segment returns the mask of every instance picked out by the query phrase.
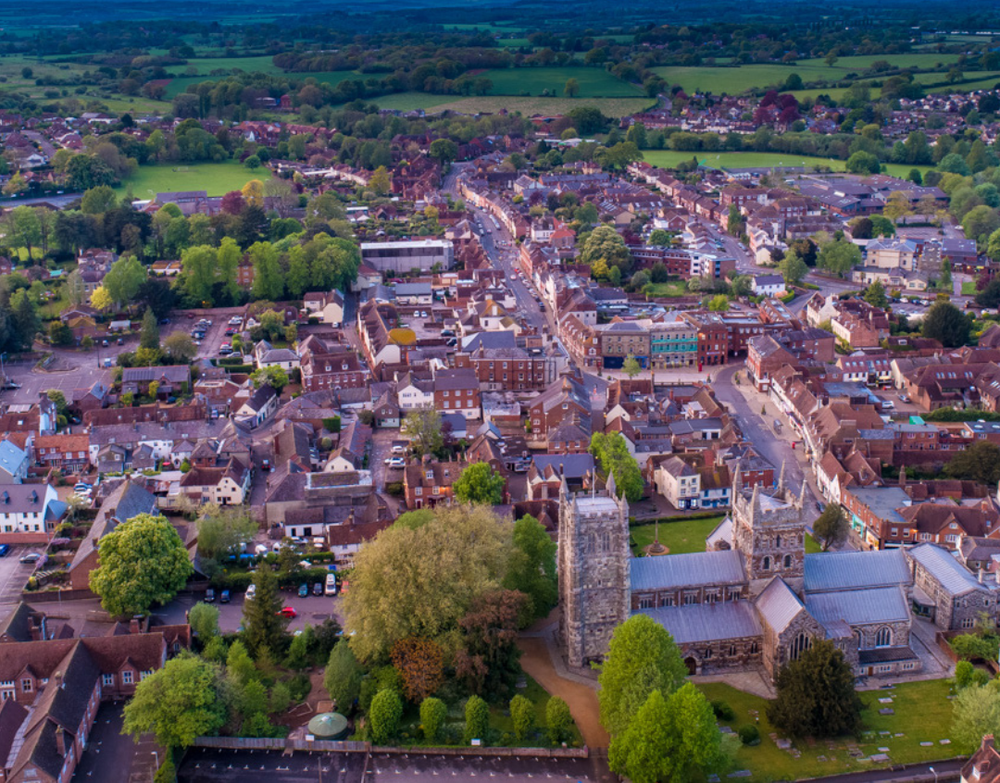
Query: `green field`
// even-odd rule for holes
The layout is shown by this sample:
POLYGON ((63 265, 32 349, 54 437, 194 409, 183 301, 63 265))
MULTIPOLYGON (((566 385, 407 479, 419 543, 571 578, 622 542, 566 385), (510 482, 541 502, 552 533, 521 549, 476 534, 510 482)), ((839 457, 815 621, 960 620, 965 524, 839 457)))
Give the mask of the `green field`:
POLYGON ((422 109, 430 113, 437 113, 448 110, 467 114, 486 113, 495 113, 503 109, 529 116, 539 115, 552 116, 564 114, 579 106, 592 106, 601 110, 606 116, 619 117, 645 110, 655 103, 655 99, 645 98, 608 98, 576 99, 509 96, 487 96, 463 98, 458 96, 446 96, 417 92, 404 92, 382 96, 372 100, 381 108, 402 111, 422 109))
POLYGON ((735 720, 721 722, 735 730, 759 718, 758 728, 763 741, 756 747, 740 746, 736 753, 736 770, 749 769, 753 774, 748 783, 763 783, 775 780, 799 780, 877 767, 946 759, 969 752, 969 748, 962 747, 956 743, 941 745, 939 740, 950 739, 952 712, 948 679, 897 684, 893 689, 864 692, 860 694, 867 707, 862 714, 866 729, 861 739, 844 738, 828 741, 795 741, 794 746, 801 754, 800 758, 793 757, 790 752, 780 749, 768 735, 774 731, 766 717, 767 701, 720 683, 703 683, 698 686, 710 700, 726 701, 736 714, 735 720), (848 755, 848 744, 856 745, 866 759, 883 747, 888 747, 889 762, 880 763, 862 760, 848 755), (879 697, 892 697, 893 716, 878 715, 879 697), (929 746, 921 746, 920 742, 931 742, 929 746))
POLYGON ((185 74, 189 68, 197 68, 196 75, 206 76, 217 70, 231 72, 236 69, 248 72, 282 73, 281 69, 274 65, 270 55, 260 55, 262 56, 241 57, 225 58, 227 57, 197 58, 189 59, 187 65, 174 66, 168 69, 169 74, 181 76, 185 74))
POLYGON ((211 196, 220 196, 232 190, 240 190, 249 180, 258 179, 264 181, 271 178, 270 171, 264 167, 251 171, 236 161, 228 161, 220 163, 176 164, 165 164, 139 167, 134 175, 115 190, 122 195, 130 185, 136 199, 150 198, 161 192, 204 190, 211 196))
MULTIPOLYGON (((693 156, 706 167, 717 168, 770 167, 791 166, 827 166, 836 171, 844 171, 845 161, 829 158, 820 158, 780 153, 740 152, 711 152, 653 151, 647 150, 643 152, 643 159, 652 165, 664 168, 671 168, 683 161, 690 161, 693 156)), ((931 167, 927 166, 911 166, 900 164, 886 164, 888 174, 905 178, 912 168, 916 168, 925 174, 931 167)))
MULTIPOLYGON (((339 82, 350 79, 356 79, 365 80, 365 76, 355 71, 313 72, 292 72, 285 74, 279 71, 272 75, 283 75, 291 79, 299 79, 304 80, 310 78, 315 79, 317 83, 327 83, 335 87, 339 82)), ((225 78, 221 76, 198 75, 200 76, 179 76, 172 79, 167 86, 165 96, 169 99, 181 93, 185 92, 190 85, 225 78)))
POLYGON ((497 95, 522 95, 541 96, 547 89, 550 96, 563 97, 564 87, 568 78, 576 78, 580 87, 579 98, 604 97, 633 97, 642 95, 642 91, 638 86, 621 81, 601 68, 557 67, 555 68, 530 68, 490 69, 480 75, 493 81, 491 93, 497 95))
MULTIPOLYGON (((680 84, 687 91, 708 91, 718 94, 725 93, 733 95, 749 90, 781 85, 793 73, 798 74, 805 83, 821 81, 834 82, 846 79, 852 74, 861 75, 874 61, 887 61, 895 68, 936 69, 939 73, 916 76, 923 84, 944 81, 946 68, 958 59, 958 54, 912 53, 913 54, 849 56, 838 59, 833 66, 829 66, 821 59, 809 59, 787 64, 772 63, 744 65, 736 68, 728 67, 698 66, 691 67, 673 66, 660 67, 652 69, 671 84, 680 84)), ((833 93, 832 88, 815 92, 833 93)))

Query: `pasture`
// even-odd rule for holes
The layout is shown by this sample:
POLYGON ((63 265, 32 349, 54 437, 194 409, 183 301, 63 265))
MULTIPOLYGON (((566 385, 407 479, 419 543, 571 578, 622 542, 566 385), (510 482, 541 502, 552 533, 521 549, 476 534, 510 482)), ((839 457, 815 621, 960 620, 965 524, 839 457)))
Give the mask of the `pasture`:
POLYGON ((270 171, 263 167, 252 171, 235 161, 226 161, 218 163, 204 163, 190 164, 172 163, 138 167, 134 175, 122 183, 115 191, 123 195, 131 185, 135 199, 152 198, 156 193, 179 191, 204 190, 211 196, 221 196, 230 191, 241 189, 249 180, 257 179, 264 181, 271 178, 270 171))
MULTIPOLYGON (((822 158, 771 152, 749 152, 681 151, 665 150, 661 151, 645 150, 643 154, 644 160, 652 165, 664 168, 671 168, 682 162, 690 161, 693 156, 703 165, 712 168, 758 168, 786 166, 790 167, 801 166, 807 167, 826 166, 835 171, 845 171, 845 161, 831 158, 822 158)), ((889 175, 905 178, 912 168, 917 168, 923 174, 932 167, 925 166, 912 166, 901 164, 885 164, 889 175)))
MULTIPOLYGON (((293 72, 285 73, 278 70, 270 74, 276 76, 283 76, 291 80, 304 81, 310 78, 314 79, 317 83, 327 83, 333 87, 345 80, 354 79, 365 80, 365 76, 355 71, 315 72, 293 72)), ((165 98, 170 99, 186 91, 190 85, 199 84, 206 81, 215 81, 229 74, 218 74, 214 76, 208 74, 196 76, 179 76, 172 79, 166 87, 165 98)))
POLYGON ((547 90, 549 96, 560 97, 564 96, 564 88, 568 79, 575 78, 579 84, 578 98, 611 97, 635 97, 643 94, 638 86, 620 80, 601 68, 577 67, 555 67, 553 68, 533 68, 491 69, 481 73, 482 77, 490 79, 493 84, 491 94, 497 95, 526 96, 541 96, 547 90))
POLYGON ((543 115, 548 116, 563 115, 578 107, 595 107, 608 117, 620 117, 642 111, 655 104, 655 99, 641 98, 619 98, 571 99, 563 98, 486 96, 454 99, 450 102, 434 106, 434 111, 448 110, 470 114, 481 113, 495 113, 502 109, 512 112, 519 112, 525 116, 543 115))

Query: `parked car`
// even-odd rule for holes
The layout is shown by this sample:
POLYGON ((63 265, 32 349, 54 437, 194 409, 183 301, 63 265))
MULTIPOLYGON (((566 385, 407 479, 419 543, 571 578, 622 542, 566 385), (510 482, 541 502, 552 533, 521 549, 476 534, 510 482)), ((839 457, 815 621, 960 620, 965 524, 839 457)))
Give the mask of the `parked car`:
POLYGON ((251 583, 247 589, 245 595, 245 600, 252 600, 255 598, 256 590, 256 584, 251 583))
POLYGON ((221 592, 220 600, 220 604, 221 603, 225 604, 230 602, 230 592, 227 588, 221 592))
POLYGON ((117 345, 121 346, 124 345, 124 338, 120 337, 117 340, 117 345))
POLYGON ((78 493, 84 492, 88 492, 92 490, 92 486, 88 483, 84 482, 79 482, 74 485, 74 491, 78 493))
POLYGON ((405 467, 405 460, 401 457, 391 457, 385 459, 385 465, 392 469, 400 469, 405 467))
POLYGON ((339 590, 341 594, 346 593, 349 587, 349 580, 343 580, 340 584, 339 590))
POLYGON ((205 602, 210 603, 215 602, 216 595, 214 589, 208 588, 205 594, 205 602))
POLYGON ((299 597, 307 597, 309 593, 309 589, 307 584, 303 583, 299 588, 298 593, 299 597))
POLYGON ((395 455, 405 455, 407 447, 405 445, 397 444, 392 446, 391 453, 395 455))
POLYGON ((322 596, 324 592, 324 585, 319 582, 313 584, 313 592, 312 590, 314 596, 322 596))
POLYGON ((10 550, 10 546, 7 544, 0 544, 0 557, 4 557, 8 554, 10 550))
POLYGON ((20 558, 20 562, 26 564, 30 563, 34 563, 41 559, 41 554, 36 552, 32 552, 25 555, 20 558))
POLYGON ((277 614, 286 618, 293 619, 297 616, 297 611, 293 607, 289 606, 284 606, 277 614))
POLYGON ((912 399, 908 396, 904 394, 900 394, 899 398, 901 402, 906 403, 910 403, 912 399))
POLYGON ((337 595, 337 582, 335 573, 328 573, 326 578, 325 589, 325 595, 337 595))

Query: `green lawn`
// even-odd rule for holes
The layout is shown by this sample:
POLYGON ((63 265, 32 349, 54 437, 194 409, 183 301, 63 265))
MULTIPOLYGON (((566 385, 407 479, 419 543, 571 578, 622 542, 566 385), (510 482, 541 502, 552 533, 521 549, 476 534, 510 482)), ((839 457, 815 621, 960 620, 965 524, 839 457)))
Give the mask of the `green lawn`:
MULTIPOLYGON (((665 283, 651 284, 650 296, 657 297, 681 297, 691 295, 683 281, 674 281, 665 283)), ((663 164, 653 164, 657 166, 663 164)), ((689 161, 690 155, 687 159, 689 161)))
POLYGON ((608 97, 633 97, 642 95, 642 91, 638 86, 618 79, 602 68, 582 67, 554 67, 550 68, 527 68, 491 69, 484 72, 480 76, 490 79, 493 84, 491 94, 497 95, 528 96, 541 96, 546 89, 550 96, 560 97, 564 96, 564 88, 568 79, 575 78, 580 85, 579 98, 608 97))
POLYGON ((495 113, 505 108, 508 112, 519 112, 525 116, 543 115, 550 116, 565 114, 575 108, 583 106, 599 108, 608 117, 620 117, 645 110, 655 103, 655 99, 637 97, 633 98, 603 98, 577 99, 491 95, 475 97, 446 96, 415 92, 404 92, 379 97, 372 100, 381 108, 406 111, 423 109, 434 114, 447 110, 469 114, 484 113, 495 113))
MULTIPOLYGON (((845 161, 829 158, 820 158, 780 153, 760 152, 723 152, 655 150, 645 150, 642 155, 645 161, 655 166, 670 168, 683 161, 690 161, 693 156, 705 166, 712 168, 724 168, 790 166, 826 166, 835 171, 844 171, 845 161)), ((913 167, 924 173, 932 167, 926 166, 911 166, 896 164, 886 164, 888 174, 905 178, 913 167)))
MULTIPOLYGON (((680 554, 705 551, 705 543, 707 538, 723 519, 724 515, 709 518, 664 522, 659 523, 659 542, 668 548, 671 554, 680 554)), ((641 556, 645 548, 653 542, 656 526, 652 524, 630 526, 632 551, 635 556, 641 556)), ((806 534, 805 549, 807 554, 821 552, 821 546, 811 535, 806 534)))
POLYGON ((962 283, 961 288, 961 294, 964 296, 974 296, 978 293, 977 290, 975 281, 967 281, 962 283))
POLYGON ((264 167, 251 171, 236 161, 226 161, 221 163, 177 164, 165 164, 138 167, 135 174, 116 189, 119 194, 124 194, 130 184, 136 199, 150 198, 161 192, 195 190, 206 190, 210 196, 220 196, 232 190, 240 190, 249 180, 258 179, 264 181, 271 178, 270 171, 264 167))
MULTIPOLYGON (((724 515, 709 518, 667 522, 659 523, 659 542, 668 548, 671 554, 680 554, 705 551, 705 540, 723 519, 724 515)), ((656 526, 652 524, 631 526, 630 533, 633 544, 633 554, 640 555, 646 546, 653 542, 656 526)))
POLYGON ((750 769, 753 773, 749 783, 762 783, 766 781, 803 779, 877 767, 943 759, 967 753, 971 750, 957 744, 941 745, 938 741, 950 738, 952 708, 949 700, 950 686, 948 679, 898 684, 890 690, 870 691, 859 694, 867 706, 863 713, 865 731, 861 739, 841 738, 830 741, 797 741, 793 744, 802 753, 799 759, 778 748, 769 735, 774 731, 766 717, 767 701, 722 683, 703 683, 698 686, 709 699, 726 701, 736 714, 735 720, 722 722, 737 731, 741 725, 753 723, 758 715, 762 743, 755 747, 740 746, 736 755, 736 769, 750 769), (847 746, 855 743, 865 759, 879 752, 879 747, 887 747, 890 761, 881 764, 858 759, 849 755, 847 746), (889 716, 878 715, 878 709, 889 705, 896 714, 889 716), (894 699, 891 705, 879 704, 878 697, 894 699), (931 746, 921 746, 920 742, 932 742, 931 746))

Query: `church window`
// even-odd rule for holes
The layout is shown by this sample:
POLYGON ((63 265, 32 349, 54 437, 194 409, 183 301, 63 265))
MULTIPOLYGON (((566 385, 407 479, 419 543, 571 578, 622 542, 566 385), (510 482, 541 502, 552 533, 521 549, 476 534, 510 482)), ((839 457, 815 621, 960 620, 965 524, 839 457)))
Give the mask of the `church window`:
POLYGON ((694 605, 698 603, 698 597, 696 593, 686 593, 684 596, 684 605, 694 605))
POLYGON ((654 598, 651 596, 641 596, 639 599, 639 609, 650 609, 654 608, 654 598))
POLYGON ((962 619, 961 626, 964 630, 965 629, 975 628, 975 619, 970 617, 962 619))
POLYGON ((735 644, 731 644, 729 648, 729 656, 731 657, 735 657, 737 653, 737 648, 735 644))
POLYGON ((812 638, 805 632, 801 632, 793 641, 790 650, 789 659, 794 661, 798 659, 802 653, 811 648, 812 644, 812 638))
POLYGON ((769 556, 765 556, 763 559, 762 568, 766 571, 770 570, 771 565, 771 561, 769 556))
POLYGON ((611 535, 609 531, 605 531, 601 533, 601 551, 606 552, 611 551, 611 535))
POLYGON ((705 649, 704 656, 703 656, 706 660, 711 658, 713 652, 711 647, 705 649))
POLYGON ((890 628, 886 627, 881 627, 876 634, 875 643, 875 647, 887 647, 892 645, 892 633, 890 628))
POLYGON ((790 568, 792 565, 792 558, 789 554, 784 557, 784 568, 790 568))
POLYGON ((718 591, 707 591, 705 597, 707 603, 712 604, 716 603, 718 601, 719 597, 718 591))
POLYGON ((775 547, 780 549, 781 547, 781 536, 777 535, 775 539, 775 547))
POLYGON ((674 606, 674 599, 673 595, 666 595, 660 597, 660 607, 670 607, 674 606))
POLYGON ((759 646, 757 640, 751 642, 750 649, 750 654, 757 654, 759 650, 759 646))

